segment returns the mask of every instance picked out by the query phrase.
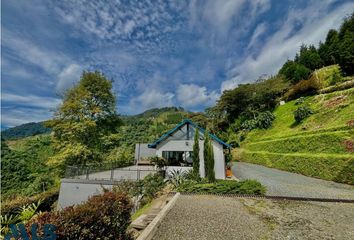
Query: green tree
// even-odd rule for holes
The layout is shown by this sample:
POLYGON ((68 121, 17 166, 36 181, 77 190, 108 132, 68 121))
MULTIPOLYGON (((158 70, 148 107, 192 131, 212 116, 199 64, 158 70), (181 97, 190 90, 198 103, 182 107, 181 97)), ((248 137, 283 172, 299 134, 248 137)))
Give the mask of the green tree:
POLYGON ((339 53, 339 42, 338 33, 336 30, 332 29, 327 33, 327 35, 326 39, 324 43, 320 42, 318 52, 325 66, 326 66, 338 63, 339 53))
POLYGON ((116 128, 120 123, 116 110, 116 99, 112 91, 112 81, 107 79, 101 72, 83 72, 80 80, 75 86, 64 93, 63 102, 55 113, 55 117, 48 124, 53 130, 53 143, 58 152, 52 159, 53 162, 65 165, 70 165, 85 164, 91 162, 102 160, 102 153, 107 151, 101 143, 103 137, 112 133, 116 132, 116 128))
POLYGON ((200 169, 199 162, 200 162, 199 155, 199 150, 200 152, 199 145, 199 131, 197 128, 194 137, 193 153, 192 158, 193 156, 193 170, 195 174, 199 174, 199 167, 200 169))
POLYGON ((214 156, 212 143, 210 139, 209 133, 207 130, 204 134, 204 161, 206 178, 207 178, 209 182, 215 182, 214 160, 214 156))
POLYGON ((299 54, 296 54, 295 61, 295 62, 300 64, 313 71, 314 70, 322 67, 323 66, 323 62, 317 50, 314 46, 315 45, 305 46, 307 45, 303 45, 300 47, 300 51, 299 54))
POLYGON ((290 60, 288 60, 282 67, 279 72, 279 74, 281 74, 285 76, 292 84, 295 84, 301 80, 306 79, 310 76, 311 72, 311 70, 303 65, 297 62, 290 60))
POLYGON ((354 73, 354 15, 353 13, 350 17, 346 18, 340 29, 339 34, 339 52, 338 63, 340 66, 345 75, 353 75, 354 73))

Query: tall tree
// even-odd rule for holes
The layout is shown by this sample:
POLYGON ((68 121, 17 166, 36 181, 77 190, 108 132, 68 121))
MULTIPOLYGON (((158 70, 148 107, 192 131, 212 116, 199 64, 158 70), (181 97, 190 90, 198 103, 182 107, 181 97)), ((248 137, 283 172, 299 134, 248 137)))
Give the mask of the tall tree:
POLYGON ((338 63, 345 75, 353 75, 354 73, 354 12, 350 17, 346 18, 340 29, 339 34, 339 38, 340 42, 339 47, 339 54, 338 63))
POLYGON ((311 70, 314 70, 322 67, 323 66, 323 62, 317 50, 314 45, 308 45, 310 46, 303 45, 300 47, 300 51, 299 54, 296 54, 295 61, 297 63, 301 64, 307 68, 311 70))
POLYGON ((210 139, 209 133, 207 130, 204 134, 204 161, 206 178, 207 178, 209 182, 215 182, 214 160, 214 156, 212 143, 210 139))
POLYGON ((339 53, 339 42, 338 33, 336 30, 332 29, 327 33, 326 39, 324 43, 320 43, 318 51, 319 54, 324 63, 325 67, 326 66, 338 63, 339 53))
POLYGON ((116 99, 112 91, 112 81, 107 79, 101 72, 95 72, 83 72, 80 80, 75 86, 64 93, 63 102, 57 110, 53 119, 48 124, 53 130, 53 143, 58 152, 52 159, 54 162, 66 165, 86 164, 87 163, 102 160, 102 152, 104 152, 102 141, 102 137, 116 131, 115 128, 119 125, 120 121, 116 112, 116 99))
POLYGON ((193 153, 192 158, 193 156, 193 170, 195 174, 199 174, 200 163, 199 154, 200 149, 199 148, 199 131, 197 127, 195 133, 194 138, 193 153))

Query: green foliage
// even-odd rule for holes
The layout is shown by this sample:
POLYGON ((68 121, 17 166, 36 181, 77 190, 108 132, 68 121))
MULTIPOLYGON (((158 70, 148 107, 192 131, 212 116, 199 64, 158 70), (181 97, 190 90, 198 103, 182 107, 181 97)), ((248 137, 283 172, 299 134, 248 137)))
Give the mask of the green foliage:
POLYGON ((146 198, 150 200, 156 197, 157 193, 165 186, 164 178, 161 175, 157 174, 149 174, 143 179, 141 183, 143 188, 143 193, 146 198))
POLYGON ((309 69, 313 71, 314 70, 322 67, 323 66, 323 62, 316 48, 312 45, 309 46, 303 45, 300 47, 300 51, 299 54, 297 54, 295 58, 295 62, 300 64, 309 69))
POLYGON ((52 127, 53 131, 53 144, 58 153, 54 156, 52 160, 60 165, 77 165, 101 160, 103 152, 107 151, 102 145, 102 138, 110 134, 115 132, 116 127, 121 123, 116 113, 115 104, 115 97, 112 91, 112 82, 105 77, 101 72, 84 72, 79 82, 72 88, 66 91, 63 96, 63 102, 55 114, 54 119, 48 122, 48 126, 52 127))
POLYGON ((340 66, 343 72, 347 75, 353 75, 354 73, 354 12, 352 15, 345 19, 342 25, 341 25, 338 38, 339 38, 338 63, 340 66))
POLYGON ((270 111, 276 106, 278 97, 280 97, 288 87, 288 84, 283 77, 279 75, 265 80, 260 80, 253 84, 243 84, 232 90, 224 91, 217 103, 215 110, 219 112, 219 115, 214 114, 216 119, 222 119, 222 117, 218 116, 222 113, 226 113, 229 124, 235 121, 234 120, 242 116, 247 120, 254 119, 258 112, 270 111))
POLYGON ((58 239, 76 239, 80 240, 93 239, 119 239, 123 240, 131 238, 127 231, 127 229, 131 222, 130 215, 132 209, 132 205, 128 196, 125 193, 105 192, 101 195, 97 195, 92 197, 85 203, 70 207, 58 212, 45 213, 40 215, 26 224, 27 229, 34 223, 38 224, 39 233, 40 231, 43 235, 43 229, 44 225, 49 223, 55 225, 57 228, 56 232, 58 239))
POLYGON ((192 181, 187 181, 178 187, 178 191, 182 192, 193 193, 201 193, 222 194, 241 194, 260 195, 264 195, 266 191, 265 187, 261 185, 258 181, 254 180, 245 180, 240 182, 232 180, 218 180, 213 183, 196 183, 192 181))
POLYGON ((193 162, 193 169, 194 173, 199 174, 200 163, 199 152, 200 152, 199 145, 199 130, 197 129, 194 136, 193 152, 192 156, 193 162))
POLYGON ((27 123, 11 128, 2 131, 1 133, 1 137, 5 140, 13 140, 21 138, 43 134, 51 132, 50 128, 45 127, 43 122, 37 122, 39 123, 30 122, 32 123, 27 123))
POLYGON ((275 118, 275 117, 270 111, 266 111, 258 114, 255 118, 256 119, 247 120, 242 123, 240 127, 241 129, 250 130, 258 128, 259 129, 266 129, 270 127, 271 127, 272 123, 275 118))
POLYGON ((209 182, 214 182, 215 180, 214 161, 214 156, 213 147, 212 143, 210 139, 209 133, 207 130, 204 135, 204 155, 205 175, 209 182))
POLYGON ((310 107, 306 106, 301 106, 299 107, 295 110, 293 114, 294 114, 294 118, 297 123, 300 123, 301 122, 306 118, 312 114, 313 114, 313 110, 310 107))
POLYGON ((295 100, 295 105, 301 105, 303 102, 304 104, 304 102, 306 98, 305 97, 301 97, 295 100))
POLYGON ((21 195, 30 196, 47 190, 56 185, 56 181, 58 178, 58 171, 47 163, 48 158, 54 154, 51 145, 50 136, 46 135, 42 136, 31 137, 24 139, 8 142, 12 145, 10 149, 6 142, 2 139, 2 150, 1 154, 2 159, 1 164, 2 170, 1 172, 2 192, 1 199, 13 198, 17 195, 21 195))
POLYGON ((303 65, 297 62, 290 60, 288 60, 283 66, 280 70, 279 73, 283 75, 289 80, 290 80, 292 84, 295 84, 301 80, 306 79, 310 76, 311 70, 303 65))
POLYGON ((290 101, 282 105, 277 107, 273 113, 276 117, 270 129, 255 129, 249 132, 245 141, 241 142, 241 146, 233 151, 234 160, 239 160, 298 173, 309 176, 340 182, 353 184, 353 173, 352 152, 350 152, 347 143, 353 142, 353 129, 354 95, 354 88, 346 90, 306 97, 301 105, 295 105, 296 100, 290 101), (298 107, 303 105, 310 106, 314 113, 309 117, 303 120, 301 124, 294 124, 294 117, 293 113, 298 107))
POLYGON ((40 205, 39 205, 37 210, 42 212, 47 211, 51 211, 54 203, 57 201, 59 193, 58 189, 51 189, 51 190, 41 193, 31 197, 22 197, 11 200, 9 200, 2 202, 1 210, 1 214, 6 215, 15 215, 22 206, 32 205, 32 204, 40 202, 40 205))
POLYGON ((155 157, 151 157, 149 158, 150 162, 151 163, 155 166, 160 170, 162 170, 166 165, 167 167, 167 163, 166 159, 162 158, 163 157, 153 156, 155 157))
POLYGON ((275 168, 308 176, 354 185, 354 170, 353 166, 354 160, 352 156, 347 154, 347 155, 322 154, 318 153, 314 154, 308 153, 282 153, 260 152, 244 151, 242 154, 242 160, 251 163, 263 165, 268 167, 275 168))
POLYGON ((318 52, 320 56, 323 61, 325 66, 336 64, 339 57, 338 47, 339 43, 338 33, 336 30, 332 29, 328 31, 326 39, 324 43, 320 42, 318 52))
POLYGON ((17 209, 16 213, 9 215, 1 215, 0 219, 1 225, 1 236, 3 236, 7 234, 10 230, 10 224, 25 223, 32 219, 34 217, 38 214, 40 214, 41 213, 37 211, 41 203, 40 199, 37 203, 33 203, 26 205, 24 205, 17 209))
POLYGON ((182 171, 179 169, 174 169, 170 172, 169 173, 168 178, 169 182, 175 189, 181 185, 186 179, 186 173, 182 171))

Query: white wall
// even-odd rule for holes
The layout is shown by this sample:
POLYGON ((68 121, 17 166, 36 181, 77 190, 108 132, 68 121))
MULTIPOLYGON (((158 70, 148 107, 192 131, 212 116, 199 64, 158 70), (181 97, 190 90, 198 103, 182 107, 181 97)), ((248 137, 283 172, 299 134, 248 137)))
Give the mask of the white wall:
MULTIPOLYGON (((193 151, 193 147, 194 141, 192 140, 167 140, 157 146, 156 151, 157 156, 162 157, 162 151, 193 151)), ((215 165, 214 164, 215 177, 218 179, 225 179, 225 163, 223 151, 223 146, 216 141, 212 141, 213 145, 215 165)), ((200 176, 205 178, 204 155, 204 141, 200 139, 199 143, 200 153, 199 151, 200 165, 200 176)))
POLYGON ((218 179, 225 179, 225 162, 223 150, 223 146, 217 142, 216 141, 212 141, 213 145, 214 157, 215 164, 214 162, 215 177, 218 179))

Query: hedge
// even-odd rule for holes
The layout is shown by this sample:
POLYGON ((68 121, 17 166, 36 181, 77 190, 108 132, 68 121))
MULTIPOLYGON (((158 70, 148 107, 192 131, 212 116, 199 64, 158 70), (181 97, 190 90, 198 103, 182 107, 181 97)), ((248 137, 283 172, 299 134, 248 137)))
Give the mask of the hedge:
POLYGON ((63 239, 67 240, 72 239, 78 240, 103 239, 115 239, 120 240, 131 239, 130 235, 127 233, 127 229, 131 222, 130 215, 132 209, 132 205, 129 196, 124 193, 106 192, 101 195, 91 197, 87 202, 71 207, 66 208, 61 211, 53 212, 47 212, 38 216, 26 224, 28 231, 33 223, 38 224, 39 235, 43 236, 43 231, 45 224, 52 224, 57 227, 56 231, 57 239, 63 239))
POLYGON ((354 156, 350 154, 311 154, 307 153, 291 154, 274 153, 266 152, 255 152, 243 150, 240 157, 243 161, 283 170, 297 173, 313 177, 354 185, 354 156))

